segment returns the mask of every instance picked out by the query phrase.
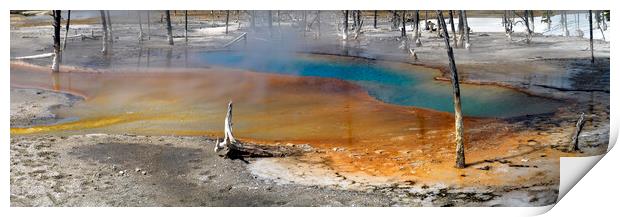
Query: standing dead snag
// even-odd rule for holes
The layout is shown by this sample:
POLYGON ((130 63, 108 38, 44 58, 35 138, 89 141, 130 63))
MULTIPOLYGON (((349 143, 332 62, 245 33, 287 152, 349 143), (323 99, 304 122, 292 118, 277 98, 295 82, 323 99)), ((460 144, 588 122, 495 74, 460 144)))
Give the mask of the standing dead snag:
POLYGON ((224 123, 224 138, 222 142, 216 141, 214 151, 218 152, 225 149, 226 151, 225 156, 232 159, 247 157, 280 157, 297 155, 308 149, 308 147, 302 146, 274 146, 251 144, 241 142, 234 139, 232 132, 232 100, 228 104, 227 114, 224 123))
POLYGON ((593 44, 593 33, 592 16, 592 12, 590 9, 588 13, 589 15, 589 24, 590 42, 591 59, 591 63, 594 63, 594 59, 593 44))
POLYGON ((64 51, 66 47, 68 35, 70 24, 70 18, 71 10, 68 10, 67 13, 67 18, 65 32, 65 36, 63 42, 63 46, 62 51, 64 51))
POLYGON ((226 117, 224 121, 224 138, 222 142, 220 144, 219 139, 216 141, 216 145, 214 151, 217 152, 227 147, 236 142, 232 133, 232 102, 231 100, 228 104, 228 108, 226 117))
POLYGON ((102 47, 103 45, 101 52, 105 55, 109 54, 108 53, 108 41, 109 43, 108 37, 108 33, 106 16, 104 11, 102 10, 100 10, 100 14, 102 25, 103 34, 102 41, 102 47))
POLYGON ((174 45, 172 33, 172 29, 170 15, 170 11, 168 10, 166 10, 165 13, 167 29, 167 34, 168 44, 170 45, 174 45))
POLYGON ((573 135, 570 147, 569 148, 570 151, 579 151, 580 149, 579 150, 578 138, 581 131, 585 122, 584 119, 585 114, 583 113, 581 113, 580 117, 577 122, 574 134, 573 135))
POLYGON ((343 13, 343 27, 342 31, 343 31, 342 35, 342 39, 345 40, 347 40, 348 36, 348 20, 349 12, 348 10, 344 10, 343 13))
POLYGON ((184 34, 186 44, 188 41, 188 12, 186 9, 184 12, 184 19, 185 23, 184 21, 185 26, 184 27, 184 34))
POLYGON ((454 41, 454 45, 452 45, 456 47, 457 41, 457 39, 455 29, 454 23, 453 12, 452 10, 449 10, 449 15, 451 27, 451 32, 453 37, 452 37, 454 41))
POLYGON ((114 42, 112 26, 111 17, 109 11, 110 10, 106 11, 107 22, 107 26, 109 35, 108 40, 109 38, 110 43, 112 43, 114 42))
POLYGON ((53 36, 53 44, 54 52, 52 68, 52 72, 59 72, 60 57, 61 51, 60 52, 61 47, 60 42, 60 35, 61 11, 59 10, 53 10, 52 13, 53 18, 53 22, 52 24, 54 29, 53 36))
POLYGON ((225 27, 225 34, 229 34, 228 33, 229 22, 230 10, 227 10, 226 12, 225 27))
POLYGON ((453 95, 455 114, 455 126, 456 160, 456 168, 464 168, 465 166, 464 146, 463 141, 463 124, 461 108, 460 95, 460 91, 457 68, 454 59, 453 51, 450 45, 450 41, 445 21, 441 12, 438 9, 437 13, 444 36, 444 40, 446 47, 449 60, 449 64, 451 73, 451 79, 453 87, 453 95))

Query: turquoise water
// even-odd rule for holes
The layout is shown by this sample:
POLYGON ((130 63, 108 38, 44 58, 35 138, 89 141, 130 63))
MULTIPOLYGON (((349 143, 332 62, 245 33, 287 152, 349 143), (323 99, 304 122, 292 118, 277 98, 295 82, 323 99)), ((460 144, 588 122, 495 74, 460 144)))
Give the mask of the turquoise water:
MULTIPOLYGON (((454 111, 452 100, 452 88, 449 82, 437 81, 432 78, 437 75, 428 71, 419 72, 407 70, 414 67, 393 67, 388 63, 357 58, 345 59, 337 57, 332 60, 328 58, 310 58, 306 55, 299 55, 287 53, 251 52, 202 52, 197 55, 198 61, 205 64, 250 70, 259 72, 301 76, 309 76, 342 79, 361 86, 372 96, 381 101, 392 104, 425 108, 439 111, 450 112, 454 111)), ((562 104, 558 101, 532 96, 511 89, 487 85, 465 85, 461 84, 462 109, 465 116, 486 117, 498 117, 502 118, 553 112, 562 104)))

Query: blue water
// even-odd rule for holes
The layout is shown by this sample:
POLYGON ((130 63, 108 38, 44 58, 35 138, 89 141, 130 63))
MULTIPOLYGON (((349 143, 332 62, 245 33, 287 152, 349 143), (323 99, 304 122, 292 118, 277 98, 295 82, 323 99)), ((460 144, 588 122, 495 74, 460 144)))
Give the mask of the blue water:
MULTIPOLYGON (((392 104, 407 106, 412 106, 453 113, 452 88, 449 82, 437 81, 432 78, 438 75, 428 71, 412 71, 414 67, 393 67, 383 62, 354 58, 314 58, 307 55, 300 55, 287 53, 233 52, 202 52, 197 55, 198 61, 206 64, 269 73, 302 76, 310 76, 341 79, 361 86, 372 96, 381 101, 392 104)), ((462 109, 465 116, 486 117, 497 117, 501 118, 553 112, 561 105, 558 101, 528 95, 511 89, 493 86, 479 85, 465 85, 461 84, 462 109)))

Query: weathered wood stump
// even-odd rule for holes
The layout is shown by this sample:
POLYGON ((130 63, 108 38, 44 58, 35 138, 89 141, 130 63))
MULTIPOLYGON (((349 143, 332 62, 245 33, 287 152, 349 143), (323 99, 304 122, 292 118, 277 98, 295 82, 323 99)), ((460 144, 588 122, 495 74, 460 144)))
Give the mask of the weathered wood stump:
POLYGON ((232 100, 228 104, 228 109, 226 117, 224 121, 224 138, 221 142, 217 138, 214 150, 216 152, 224 152, 221 156, 233 159, 248 157, 282 157, 298 155, 311 149, 308 145, 287 145, 283 146, 279 145, 265 145, 245 143, 235 139, 233 135, 232 120, 232 100))
POLYGON ((569 151, 573 152, 574 151, 580 151, 578 142, 579 135, 585 123, 585 114, 583 113, 581 113, 580 117, 577 122, 574 134, 573 135, 570 147, 569 146, 569 151))

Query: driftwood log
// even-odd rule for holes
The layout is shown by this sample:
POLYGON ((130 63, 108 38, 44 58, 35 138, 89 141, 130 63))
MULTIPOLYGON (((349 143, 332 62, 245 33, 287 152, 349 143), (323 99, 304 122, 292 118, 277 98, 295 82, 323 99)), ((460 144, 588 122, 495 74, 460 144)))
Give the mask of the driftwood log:
POLYGON ((582 112, 577 122, 574 134, 573 135, 569 149, 571 152, 574 151, 579 151, 579 140, 578 142, 579 135, 585 123, 585 114, 583 113, 582 112))
POLYGON ((292 144, 281 146, 283 145, 264 145, 245 143, 235 139, 233 135, 232 112, 233 105, 231 100, 228 104, 228 108, 226 117, 224 121, 224 138, 221 142, 217 138, 214 150, 216 153, 223 152, 221 156, 233 159, 248 157, 281 157, 299 155, 311 149, 308 145, 292 145, 292 144))

